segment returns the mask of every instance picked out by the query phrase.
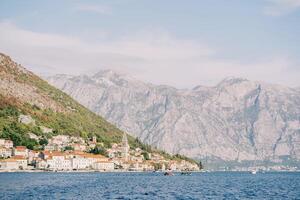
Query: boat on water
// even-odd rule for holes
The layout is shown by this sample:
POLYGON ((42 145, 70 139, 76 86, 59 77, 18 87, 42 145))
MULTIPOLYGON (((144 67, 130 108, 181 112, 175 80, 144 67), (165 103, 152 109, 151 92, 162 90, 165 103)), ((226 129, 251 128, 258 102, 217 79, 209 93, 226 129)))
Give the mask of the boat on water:
POLYGON ((181 175, 191 175, 192 173, 188 171, 185 171, 181 172, 181 175))
POLYGON ((166 172, 165 171, 164 176, 172 176, 175 175, 171 172, 166 172))
POLYGON ((257 170, 252 170, 251 173, 252 174, 254 175, 257 174, 257 170))

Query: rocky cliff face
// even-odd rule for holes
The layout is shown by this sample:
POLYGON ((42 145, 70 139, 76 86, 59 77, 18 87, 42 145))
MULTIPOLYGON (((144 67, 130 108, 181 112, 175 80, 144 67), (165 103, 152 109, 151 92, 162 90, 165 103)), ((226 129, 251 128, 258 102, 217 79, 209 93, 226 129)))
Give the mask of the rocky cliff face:
POLYGON ((234 161, 264 161, 281 162, 286 159, 300 161, 300 90, 282 86, 250 81, 244 79, 230 78, 226 79, 214 87, 208 87, 198 86, 191 90, 181 90, 167 86, 158 86, 144 83, 110 71, 102 71, 92 76, 75 76, 59 75, 48 78, 49 82, 70 95, 91 110, 101 115, 121 128, 149 144, 154 145, 171 153, 178 153, 197 158, 207 157, 211 160, 234 161))

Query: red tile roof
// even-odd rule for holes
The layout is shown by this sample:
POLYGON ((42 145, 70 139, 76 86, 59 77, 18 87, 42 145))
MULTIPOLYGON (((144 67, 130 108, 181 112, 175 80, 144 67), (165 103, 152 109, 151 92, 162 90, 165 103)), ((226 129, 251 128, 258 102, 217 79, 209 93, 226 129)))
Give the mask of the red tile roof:
POLYGON ((16 146, 15 149, 19 151, 25 151, 27 148, 24 146, 16 146))

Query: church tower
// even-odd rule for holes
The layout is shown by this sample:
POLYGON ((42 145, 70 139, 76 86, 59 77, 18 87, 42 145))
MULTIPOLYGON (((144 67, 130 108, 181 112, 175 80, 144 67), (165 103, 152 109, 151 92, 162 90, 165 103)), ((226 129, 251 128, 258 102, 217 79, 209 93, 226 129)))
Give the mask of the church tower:
POLYGON ((123 135, 122 142, 122 157, 125 158, 125 161, 128 161, 129 149, 130 148, 128 142, 127 136, 125 132, 123 135))

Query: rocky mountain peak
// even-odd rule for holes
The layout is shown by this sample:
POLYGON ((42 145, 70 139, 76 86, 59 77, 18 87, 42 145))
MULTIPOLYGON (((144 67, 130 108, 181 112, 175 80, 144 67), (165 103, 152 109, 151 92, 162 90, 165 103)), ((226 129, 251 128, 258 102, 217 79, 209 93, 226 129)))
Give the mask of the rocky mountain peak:
POLYGON ((249 80, 243 78, 235 77, 228 77, 224 79, 219 83, 218 83, 216 87, 222 88, 225 87, 234 85, 243 83, 244 82, 249 82, 249 80))
MULTIPOLYGON (((174 154, 179 153, 196 158, 202 158, 206 157, 211 161, 233 162, 264 161, 280 163, 288 159, 299 162, 300 158, 300 150, 299 146, 300 136, 300 94, 299 90, 281 86, 251 81, 241 78, 230 77, 225 79, 214 87, 198 86, 191 90, 180 90, 167 86, 158 86, 144 83, 140 81, 134 82, 124 79, 122 84, 117 84, 121 79, 112 80, 113 86, 106 84, 79 84, 71 79, 60 79, 51 83, 62 89, 94 112, 102 115, 111 122, 147 143, 158 147, 174 154)), ((107 79, 99 78, 99 80, 107 79)))
POLYGON ((92 76, 94 78, 105 78, 103 77, 110 79, 117 78, 115 77, 119 77, 122 75, 112 70, 101 70, 99 71, 92 76))

